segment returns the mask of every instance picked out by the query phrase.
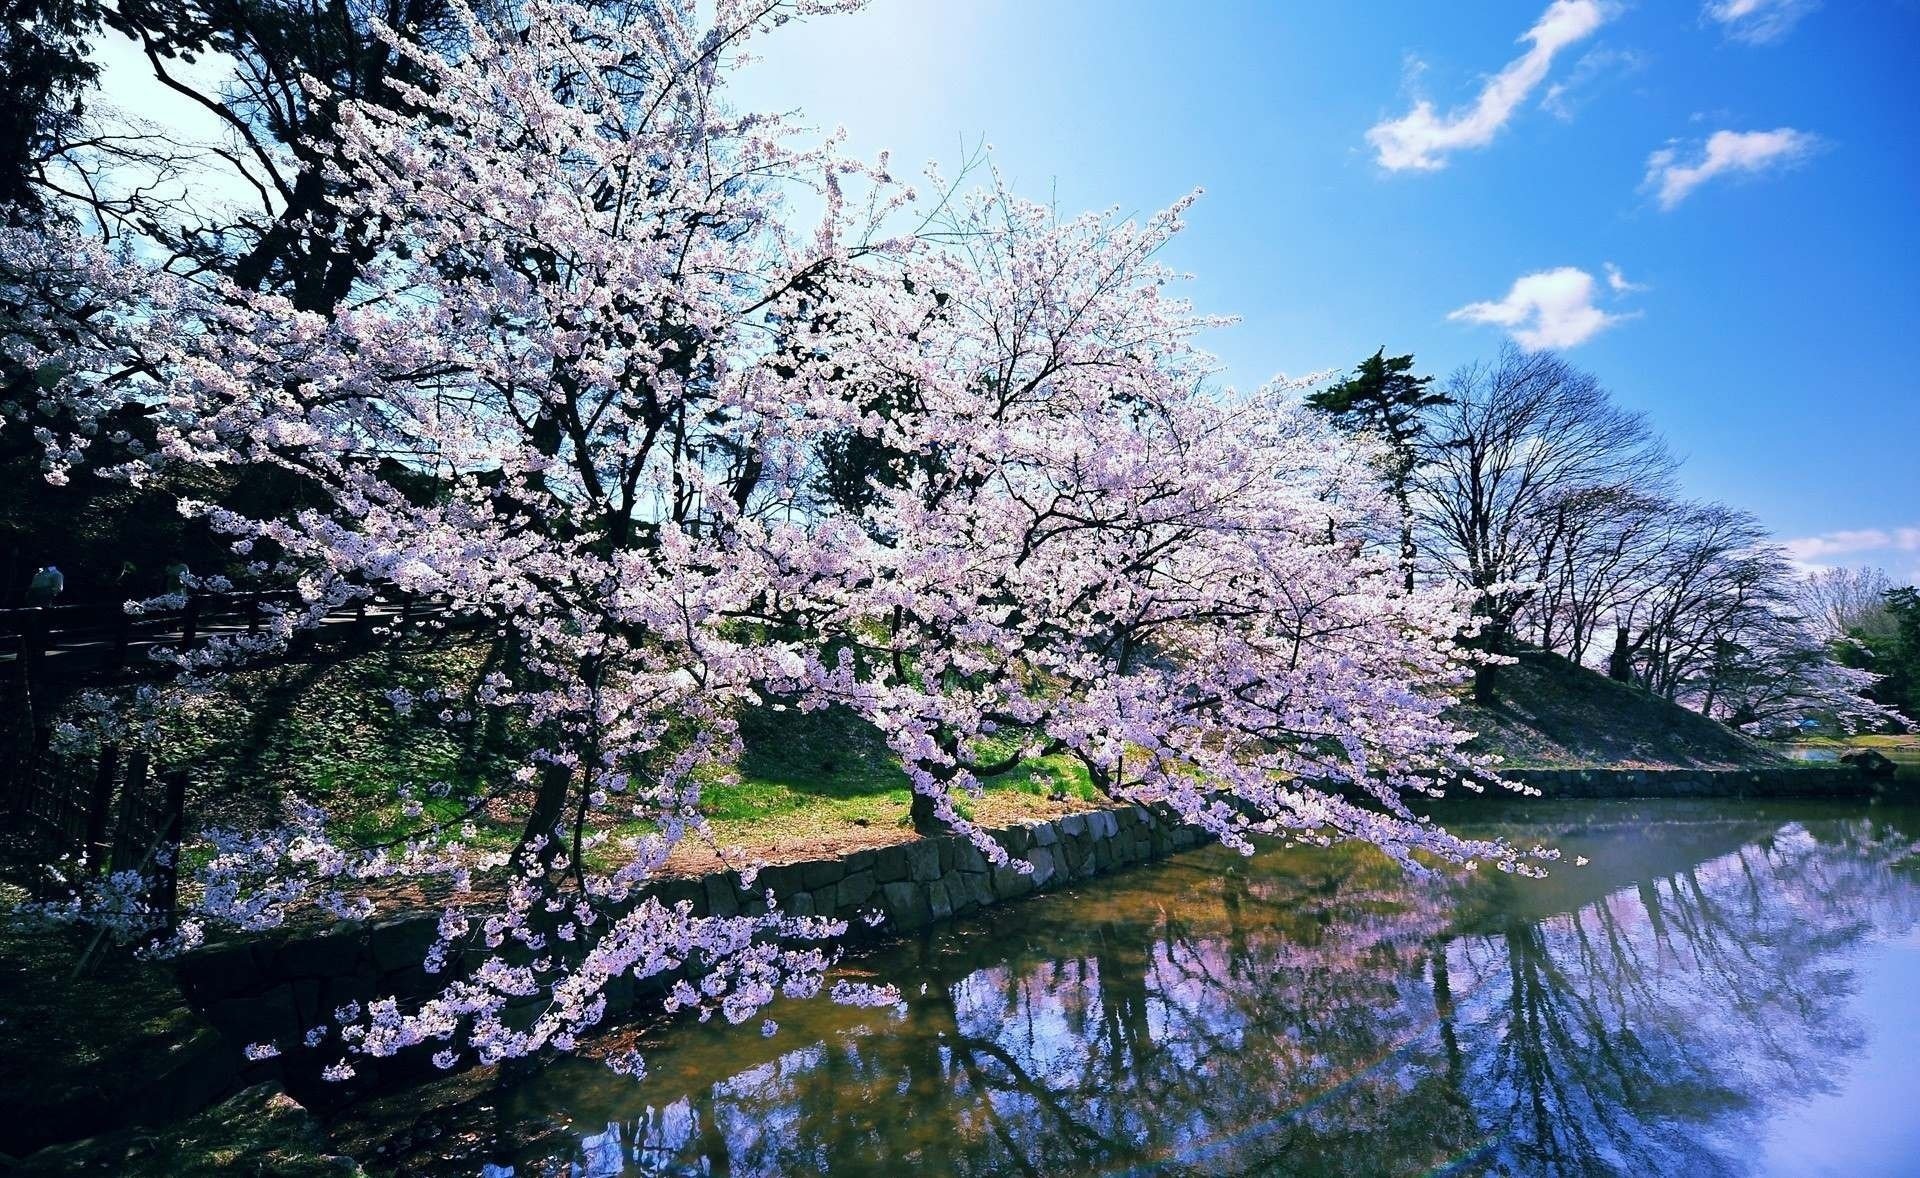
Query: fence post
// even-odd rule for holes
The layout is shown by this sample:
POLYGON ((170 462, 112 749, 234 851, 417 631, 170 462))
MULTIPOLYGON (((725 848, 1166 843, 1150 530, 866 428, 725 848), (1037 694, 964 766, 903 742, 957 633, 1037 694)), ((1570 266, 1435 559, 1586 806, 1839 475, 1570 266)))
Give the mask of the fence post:
POLYGON ((182 618, 182 635, 179 648, 182 653, 190 649, 197 635, 198 618, 200 603, 199 594, 189 591, 186 596, 186 600, 182 618))
POLYGON ((117 670, 126 665, 132 635, 133 617, 123 607, 120 612, 115 629, 115 637, 111 661, 111 668, 117 670))
POLYGON ((163 859, 159 862, 150 896, 152 905, 162 915, 163 927, 169 933, 175 928, 180 847, 184 837, 184 819, 187 772, 182 768, 174 768, 163 773, 165 815, 162 840, 163 859))
POLYGON ((137 866, 145 847, 139 843, 141 832, 134 828, 138 811, 146 808, 146 787, 149 765, 148 753, 137 749, 128 756, 122 789, 119 821, 115 824, 111 855, 109 861, 111 872, 137 866))
POLYGON ((19 664, 24 683, 30 684, 33 676, 38 672, 45 653, 48 636, 48 623, 46 611, 42 606, 27 609, 20 636, 19 664))
POLYGON ((104 871, 111 857, 112 847, 109 838, 109 821, 118 756, 117 746, 110 743, 102 747, 89 802, 85 844, 88 870, 96 876, 104 871))

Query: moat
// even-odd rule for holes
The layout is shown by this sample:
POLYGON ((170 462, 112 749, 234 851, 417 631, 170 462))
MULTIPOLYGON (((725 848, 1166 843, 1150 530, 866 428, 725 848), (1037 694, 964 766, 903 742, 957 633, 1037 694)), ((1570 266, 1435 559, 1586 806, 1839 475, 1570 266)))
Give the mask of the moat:
POLYGON ((843 972, 906 980, 898 1008, 852 1009, 817 1001, 777 1003, 766 1024, 669 1026, 642 1039, 651 1074, 639 1084, 579 1057, 510 1083, 468 1078, 420 1120, 419 1092, 352 1113, 333 1127, 336 1142, 374 1171, 438 1175, 884 1173, 1608 1173, 1641 1174, 1900 1173, 1920 1156, 1920 1124, 1909 1104, 1920 1075, 1920 850, 1920 806, 1907 803, 1652 801, 1513 803, 1450 810, 1452 828, 1558 846, 1564 857, 1547 880, 1476 874, 1413 879, 1371 850, 1272 849, 1247 860, 1215 847, 959 922, 848 961, 843 972))

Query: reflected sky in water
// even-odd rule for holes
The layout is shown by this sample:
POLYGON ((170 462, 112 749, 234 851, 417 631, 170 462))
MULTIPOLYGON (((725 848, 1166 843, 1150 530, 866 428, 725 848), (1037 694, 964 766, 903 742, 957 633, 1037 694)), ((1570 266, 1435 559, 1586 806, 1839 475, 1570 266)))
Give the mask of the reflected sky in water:
POLYGON ((1215 849, 1005 909, 853 962, 856 972, 909 980, 900 1008, 874 1011, 795 1002, 774 1008, 778 1028, 674 1026, 646 1042, 652 1076, 638 1085, 586 1060, 568 1060, 433 1112, 419 1146, 369 1162, 385 1172, 485 1176, 847 1173, 1064 1174, 1887 1174, 1920 1173, 1920 1018, 1920 811, 1912 807, 1734 802, 1536 803, 1452 813, 1453 826, 1556 844, 1567 858, 1547 881, 1471 875, 1416 882, 1364 849, 1267 851, 1249 860, 1215 849))

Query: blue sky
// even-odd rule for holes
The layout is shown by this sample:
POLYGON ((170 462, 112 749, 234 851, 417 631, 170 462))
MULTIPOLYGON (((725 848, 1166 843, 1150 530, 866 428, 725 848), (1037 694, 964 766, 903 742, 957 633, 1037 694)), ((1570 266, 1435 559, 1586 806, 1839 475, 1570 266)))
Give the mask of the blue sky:
MULTIPOLYGON (((1754 510, 1810 564, 1876 563, 1902 579, 1920 581, 1920 381, 1906 345, 1920 334, 1920 96, 1920 0, 1510 0, 1465 4, 1410 0, 1317 4, 1216 0, 876 0, 867 11, 786 27, 759 43, 766 61, 741 77, 740 105, 801 111, 815 127, 845 126, 853 151, 893 150, 898 173, 925 159, 956 166, 968 145, 986 141, 1017 191, 1073 211, 1111 206, 1146 213, 1199 186, 1207 191, 1167 260, 1196 276, 1188 291, 1203 309, 1242 317, 1208 340, 1234 384, 1350 366, 1382 343, 1438 374, 1495 350, 1504 334, 1555 343, 1653 421, 1685 457, 1689 491, 1754 510)), ((107 99, 159 118, 178 103, 143 78, 127 47, 105 44, 107 99)))
POLYGON ((1150 211, 1198 185, 1207 191, 1168 260, 1196 276, 1189 291, 1203 309, 1240 315, 1242 323, 1208 340, 1236 384, 1350 365, 1382 343, 1438 373, 1495 350, 1506 328, 1449 314, 1477 303, 1503 303, 1523 275, 1562 271, 1521 289, 1547 298, 1555 314, 1514 325, 1529 338, 1582 339, 1565 353, 1652 419, 1686 459, 1689 490, 1754 510, 1811 563, 1878 563, 1902 578, 1920 578, 1920 385, 1905 344, 1920 334, 1920 79, 1920 4, 1912 0, 1572 2, 1298 4, 1111 0, 879 0, 867 11, 780 30, 739 93, 743 103, 800 109, 818 127, 846 126, 852 149, 951 164, 983 137, 1018 191, 1062 206, 1150 211), (1404 120, 1424 98, 1433 118, 1369 139, 1369 129, 1404 120), (1395 169, 1382 163, 1380 140, 1427 165, 1395 169), (1617 293, 1607 282, 1608 262, 1636 288, 1617 293))

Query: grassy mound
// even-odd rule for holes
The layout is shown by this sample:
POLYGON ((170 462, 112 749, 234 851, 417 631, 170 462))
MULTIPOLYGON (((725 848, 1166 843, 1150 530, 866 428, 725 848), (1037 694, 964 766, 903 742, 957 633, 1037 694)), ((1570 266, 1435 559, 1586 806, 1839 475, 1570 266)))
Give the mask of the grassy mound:
POLYGON ((1453 712, 1456 723, 1479 734, 1470 749, 1500 754, 1510 767, 1742 768, 1778 765, 1783 759, 1768 746, 1635 685, 1617 682, 1555 654, 1527 651, 1517 664, 1500 668, 1494 702, 1484 706, 1462 701, 1453 712))

